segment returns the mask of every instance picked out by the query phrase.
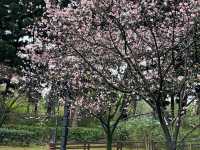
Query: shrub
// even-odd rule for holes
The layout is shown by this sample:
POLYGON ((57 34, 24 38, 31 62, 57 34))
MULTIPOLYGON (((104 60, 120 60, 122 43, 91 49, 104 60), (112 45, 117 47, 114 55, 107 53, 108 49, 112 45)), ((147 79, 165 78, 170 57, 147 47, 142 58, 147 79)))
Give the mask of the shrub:
POLYGON ((99 125, 100 127, 99 121, 95 118, 84 118, 78 121, 78 126, 81 127, 94 128, 98 127, 99 125))
POLYGON ((36 116, 29 114, 27 114, 19 113, 16 112, 14 113, 9 114, 8 118, 7 119, 7 124, 16 124, 23 125, 38 126, 45 125, 49 122, 51 122, 51 119, 46 119, 45 116, 36 116))
POLYGON ((103 132, 100 128, 90 128, 78 127, 76 128, 70 128, 69 131, 69 138, 70 140, 83 141, 96 141, 102 138, 103 132))
POLYGON ((33 133, 32 141, 29 143, 36 144, 42 144, 48 142, 49 138, 49 135, 51 131, 52 127, 46 127, 34 126, 18 125, 6 125, 5 127, 12 130, 13 129, 18 130, 22 130, 27 131, 33 133))
POLYGON ((127 121, 119 124, 118 128, 117 128, 115 133, 114 138, 118 140, 143 140, 148 136, 150 136, 154 138, 152 139, 159 140, 163 140, 162 132, 160 128, 159 123, 158 121, 150 117, 144 117, 140 118, 136 118, 130 119, 127 121))
POLYGON ((3 144, 14 144, 18 145, 18 144, 22 145, 26 145, 30 144, 30 143, 34 137, 34 133, 32 132, 27 131, 23 130, 19 130, 4 128, 0 128, 0 143, 3 144))
MULTIPOLYGON (((31 143, 34 144, 41 144, 45 143, 49 141, 49 136, 53 127, 47 127, 49 126, 43 127, 38 126, 38 127, 33 126, 17 125, 19 126, 13 125, 7 125, 6 128, 8 128, 10 130, 20 130, 29 132, 33 133, 31 143)), ((77 127, 75 128, 69 128, 69 140, 84 141, 95 141, 102 138, 103 134, 103 132, 101 128, 89 128, 81 127, 77 127)), ((63 128, 59 127, 57 129, 57 139, 60 140, 61 138, 62 133, 62 129, 63 128)))
POLYGON ((127 130, 125 126, 119 126, 115 131, 113 137, 114 140, 129 140, 130 135, 130 131, 127 130))

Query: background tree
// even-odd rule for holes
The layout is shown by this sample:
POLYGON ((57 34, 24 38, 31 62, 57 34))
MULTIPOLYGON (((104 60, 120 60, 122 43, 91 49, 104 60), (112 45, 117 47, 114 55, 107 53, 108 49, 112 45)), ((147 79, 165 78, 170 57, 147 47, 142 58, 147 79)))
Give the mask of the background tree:
MULTIPOLYGON (((63 102, 64 106, 63 126, 62 135, 61 149, 64 150, 66 149, 66 146, 68 134, 68 124, 69 110, 71 106, 71 102, 73 99, 73 89, 70 85, 74 77, 74 73, 77 72, 77 65, 79 65, 79 59, 75 58, 73 53, 69 52, 62 52, 58 42, 56 45, 53 41, 57 38, 59 33, 56 31, 53 35, 48 32, 44 32, 43 28, 53 27, 49 22, 54 20, 54 17, 48 20, 45 18, 49 17, 51 10, 57 9, 52 6, 50 2, 47 2, 47 10, 44 14, 42 18, 43 22, 38 21, 35 29, 36 41, 33 43, 31 43, 23 48, 26 54, 26 59, 29 61, 30 69, 24 70, 24 72, 28 77, 26 81, 28 86, 31 78, 36 87, 40 87, 40 92, 43 84, 47 86, 45 87, 50 87, 50 91, 47 98, 50 103, 51 100, 51 104, 56 104, 59 99, 63 102), (44 40, 45 37, 48 40, 44 40), (52 42, 49 41, 52 40, 52 42)), ((54 106, 49 106, 49 109, 55 109, 54 106)), ((29 84, 31 88, 35 88, 33 84, 29 84)), ((34 28, 31 25, 30 29, 34 28)))
POLYGON ((1 19, 0 26, 0 62, 11 66, 17 66, 22 64, 22 60, 19 58, 17 54, 20 50, 20 46, 26 44, 26 39, 27 41, 30 36, 33 40, 33 34, 29 31, 24 31, 23 29, 28 26, 34 24, 35 20, 40 16, 42 15, 45 5, 44 1, 42 0, 32 0, 34 1, 26 0, 21 1, 17 0, 6 0, 8 1, 1 0, 0 3, 0 11, 1 9, 0 16, 0 21, 1 19))
MULTIPOLYGON (((40 15, 41 16, 45 7, 45 4, 43 0, 21 0, 23 1, 17 0, 1 0, 0 3, 0 69, 0 84, 4 84, 6 85, 6 89, 13 89, 13 83, 11 83, 12 78, 18 74, 20 76, 19 69, 21 67, 26 65, 23 62, 23 58, 18 57, 18 54, 22 55, 23 51, 19 48, 22 46, 26 44, 28 40, 33 40, 33 36, 31 31, 25 30, 27 31, 23 30, 23 29, 28 26, 34 24, 34 23, 40 15)), ((9 102, 8 99, 9 101, 11 95, 7 97, 7 94, 6 97, 4 96, 5 100, 9 102)))

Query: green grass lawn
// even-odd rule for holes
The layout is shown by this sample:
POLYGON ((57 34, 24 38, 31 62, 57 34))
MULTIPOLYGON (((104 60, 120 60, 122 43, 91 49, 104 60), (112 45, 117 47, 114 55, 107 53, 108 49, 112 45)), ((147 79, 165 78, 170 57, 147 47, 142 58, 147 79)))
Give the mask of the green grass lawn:
MULTIPOLYGON (((23 147, 19 147, 5 146, 0 146, 0 150, 48 150, 48 146, 37 146, 23 147)), ((106 150, 103 148, 99 148, 97 149, 90 149, 93 150, 106 150)), ((137 150, 144 150, 142 149, 134 149, 137 150)), ((122 149, 125 150, 131 150, 129 149, 122 149)), ((117 150, 115 149, 113 148, 113 150, 117 150)))
POLYGON ((48 147, 46 146, 37 146, 23 147, 16 147, 12 146, 14 147, 10 146, 0 146, 0 150, 48 150, 48 147))

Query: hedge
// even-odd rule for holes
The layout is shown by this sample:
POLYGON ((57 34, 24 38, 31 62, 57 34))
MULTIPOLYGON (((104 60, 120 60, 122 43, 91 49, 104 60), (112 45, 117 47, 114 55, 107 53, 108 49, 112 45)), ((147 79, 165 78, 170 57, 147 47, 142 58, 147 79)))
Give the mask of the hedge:
POLYGON ((12 130, 12 129, 19 130, 24 130, 30 132, 34 133, 33 134, 31 143, 36 144, 40 144, 47 143, 49 139, 49 135, 51 131, 52 128, 50 127, 33 126, 19 125, 6 125, 5 127, 12 130))
MULTIPOLYGON (((0 143, 4 143, 5 144, 10 142, 11 141, 16 144, 26 143, 29 144, 43 144, 48 142, 49 140, 49 136, 53 127, 45 127, 25 126, 18 126, 10 125, 5 128, 1 128, 0 132, 0 136, 1 135, 5 135, 2 141, 0 138, 0 143)), ((95 141, 101 139, 103 136, 103 131, 99 128, 92 128, 79 127, 75 128, 69 128, 69 140, 82 141, 95 141)), ((60 140, 61 138, 61 136, 62 128, 58 127, 57 130, 57 139, 60 140)))
POLYGON ((23 145, 27 145, 31 143, 33 139, 34 135, 34 134, 35 133, 24 130, 19 130, 4 128, 0 128, 0 143, 3 144, 7 144, 5 145, 10 144, 8 145, 13 144, 19 145, 17 144, 23 145))

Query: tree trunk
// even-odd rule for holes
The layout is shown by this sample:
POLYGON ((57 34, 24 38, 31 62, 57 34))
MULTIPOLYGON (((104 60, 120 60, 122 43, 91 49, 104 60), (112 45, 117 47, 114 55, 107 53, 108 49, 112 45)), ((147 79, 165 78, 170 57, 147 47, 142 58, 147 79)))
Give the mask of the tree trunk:
POLYGON ((167 150, 177 150, 177 145, 176 141, 170 140, 172 141, 168 141, 166 142, 167 150))
POLYGON ((74 110, 74 111, 72 119, 72 127, 78 127, 78 115, 79 109, 77 105, 74 110))
POLYGON ((165 116, 163 116, 163 113, 160 106, 161 106, 159 97, 158 100, 154 101, 156 102, 156 111, 161 127, 163 131, 166 142, 166 146, 167 150, 176 150, 176 142, 175 142, 174 141, 173 138, 170 133, 169 129, 165 120, 164 119, 165 116), (174 146, 174 142, 175 143, 175 144, 174 146))
POLYGON ((105 134, 107 134, 107 150, 112 150, 112 142, 113 138, 112 140, 112 135, 109 131, 105 134))
POLYGON ((67 148, 66 147, 67 143, 68 131, 68 123, 69 125, 68 121, 69 123, 68 117, 69 119, 69 111, 70 105, 68 101, 66 100, 65 99, 64 111, 63 124, 62 137, 61 141, 62 139, 61 144, 61 150, 66 150, 67 148))
POLYGON ((57 133, 56 129, 51 129, 50 140, 51 145, 52 144, 56 144, 56 133, 57 135, 56 131, 57 133))
POLYGON ((26 110, 27 114, 30 114, 30 102, 27 102, 27 106, 26 110))
POLYGON ((37 116, 38 112, 38 102, 34 103, 34 115, 37 116))

